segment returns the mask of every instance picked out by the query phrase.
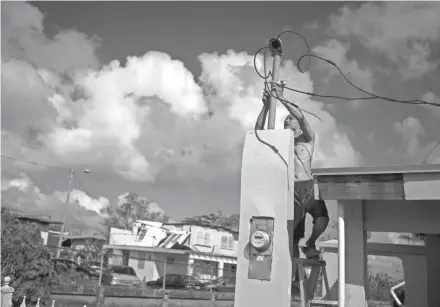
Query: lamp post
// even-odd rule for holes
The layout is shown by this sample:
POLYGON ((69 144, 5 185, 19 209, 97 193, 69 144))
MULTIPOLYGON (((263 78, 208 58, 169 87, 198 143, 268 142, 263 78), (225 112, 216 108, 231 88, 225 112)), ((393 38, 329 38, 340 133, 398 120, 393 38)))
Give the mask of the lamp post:
MULTIPOLYGON (((65 226, 67 217, 68 208, 70 201, 70 196, 72 188, 72 184, 74 177, 75 169, 71 168, 69 171, 69 186, 67 194, 64 212, 62 225, 60 233, 60 237, 58 242, 58 246, 56 254, 56 258, 59 258, 63 239, 64 237, 65 226)), ((86 174, 90 174, 90 170, 86 169, 83 169, 82 172, 86 174)))

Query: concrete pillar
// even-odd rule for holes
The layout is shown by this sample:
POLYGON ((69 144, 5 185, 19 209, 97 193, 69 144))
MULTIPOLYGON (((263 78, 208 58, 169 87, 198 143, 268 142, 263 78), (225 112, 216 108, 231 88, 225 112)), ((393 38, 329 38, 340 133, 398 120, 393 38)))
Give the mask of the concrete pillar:
POLYGON ((223 261, 219 261, 218 264, 217 276, 218 278, 223 276, 224 274, 224 263, 223 261))
POLYGON ((190 256, 188 260, 187 271, 187 275, 192 276, 193 274, 194 263, 194 259, 190 256))
POLYGON ((239 307, 247 306, 258 307, 276 306, 281 307, 290 307, 291 298, 292 266, 291 256, 293 232, 293 178, 294 138, 291 130, 264 130, 257 132, 257 137, 254 131, 248 132, 245 139, 242 162, 241 179, 241 197, 239 238, 237 252, 237 277, 234 306, 239 307), (250 221, 253 217, 270 217, 274 219, 274 230, 272 258, 270 263, 264 269, 265 273, 270 272, 270 280, 261 280, 249 278, 249 271, 255 272, 249 260, 250 221))
POLYGON ((428 298, 428 307, 436 307, 440 306, 440 268, 440 235, 429 234, 426 238, 426 244, 427 266, 427 276, 428 298))
POLYGON ((405 284, 405 307, 428 307, 427 294, 427 262, 425 256, 411 255, 403 255, 399 257, 402 261, 402 264, 404 272, 405 284))
MULTIPOLYGON (((358 307, 367 306, 366 296, 367 276, 367 247, 366 232, 364 228, 363 205, 362 200, 355 200, 345 201, 338 200, 339 227, 341 227, 341 220, 345 227, 345 269, 338 272, 345 272, 345 302, 344 307, 358 307)), ((344 278, 339 275, 340 282, 344 278)), ((341 244, 341 237, 338 242, 341 244)), ((344 265, 342 262, 338 265, 344 265)), ((341 296, 337 299, 341 300, 341 296)))

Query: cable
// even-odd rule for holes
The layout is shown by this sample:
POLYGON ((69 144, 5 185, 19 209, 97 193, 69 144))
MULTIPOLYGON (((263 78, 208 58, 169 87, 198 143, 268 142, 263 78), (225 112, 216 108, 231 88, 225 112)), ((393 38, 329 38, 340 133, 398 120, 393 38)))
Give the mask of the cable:
MULTIPOLYGON (((307 48, 307 54, 310 54, 310 47, 307 40, 306 40, 304 36, 303 36, 297 32, 291 30, 288 30, 284 31, 279 34, 278 33, 277 39, 279 39, 283 34, 287 33, 291 33, 296 35, 300 37, 304 42, 307 48)), ((298 69, 299 71, 303 73, 309 70, 310 66, 310 57, 309 57, 306 70, 302 71, 298 65, 299 65, 299 59, 297 63, 298 69)))
POLYGON ((436 148, 440 146, 440 140, 431 150, 425 157, 421 163, 422 164, 426 164, 427 162, 427 160, 435 150, 436 148))
MULTIPOLYGON (((42 166, 55 169, 67 170, 69 171, 73 169, 75 171, 77 171, 79 169, 70 167, 53 165, 47 164, 40 162, 28 160, 14 157, 1 154, 1 158, 20 162, 27 163, 39 166, 42 166)), ((87 171, 88 175, 89 175, 90 171, 86 168, 80 169, 85 172, 87 171)), ((99 172, 94 171, 90 173, 93 174, 99 174, 99 172)))
POLYGON ((39 162, 31 161, 22 159, 9 156, 3 155, 2 153, 1 158, 3 159, 7 159, 16 161, 21 162, 27 163, 35 165, 48 167, 51 168, 67 170, 69 170, 71 169, 67 167, 57 166, 46 164, 39 162))
MULTIPOLYGON (((322 120, 320 117, 313 113, 308 111, 301 108, 297 105, 289 101, 273 95, 268 85, 269 82, 267 80, 272 74, 271 72, 267 73, 266 72, 266 57, 267 51, 270 47, 266 46, 261 48, 254 54, 254 68, 256 72, 261 78, 265 80, 264 83, 265 90, 274 98, 278 100, 287 104, 290 104, 297 108, 301 111, 311 115, 315 117, 322 122, 322 120), (263 62, 264 76, 258 71, 256 63, 256 59, 257 55, 263 50, 265 50, 265 52, 263 56, 263 62)), ((300 35, 304 40, 306 44, 309 51, 309 46, 305 38, 300 35)), ((285 31, 280 34, 281 36, 281 34, 289 32, 290 31, 285 31)))
POLYGON ((310 63, 310 56, 326 62, 336 68, 345 81, 353 87, 358 90, 370 96, 370 97, 349 98, 337 96, 321 95, 314 93, 302 92, 298 90, 293 89, 286 87, 288 89, 297 92, 312 96, 331 98, 335 98, 345 100, 366 100, 379 99, 387 101, 400 103, 407 104, 414 104, 418 105, 423 104, 435 106, 440 107, 440 104, 430 102, 418 99, 408 100, 400 100, 374 94, 367 91, 363 89, 356 85, 348 79, 336 63, 334 62, 316 55, 308 53, 308 54, 303 55, 298 59, 297 64, 297 69, 302 73, 306 72, 301 70, 300 65, 301 60, 305 57, 308 57, 310 63))

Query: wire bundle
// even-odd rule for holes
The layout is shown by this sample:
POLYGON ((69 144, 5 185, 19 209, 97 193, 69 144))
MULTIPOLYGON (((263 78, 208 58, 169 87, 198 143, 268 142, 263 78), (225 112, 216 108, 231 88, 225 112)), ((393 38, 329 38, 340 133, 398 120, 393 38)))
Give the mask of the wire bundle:
MULTIPOLYGON (((408 100, 400 100, 374 94, 363 89, 356 85, 348 79, 337 64, 325 58, 310 53, 310 48, 306 39, 300 34, 294 31, 282 31, 277 37, 278 40, 284 33, 292 33, 302 38, 307 48, 307 54, 302 55, 298 60, 296 66, 301 73, 305 73, 309 69, 311 57, 321 60, 331 65, 337 69, 339 73, 344 79, 344 80, 354 88, 368 95, 365 97, 347 97, 332 95, 324 95, 312 92, 303 91, 285 86, 284 88, 288 90, 313 97, 328 98, 332 98, 349 101, 360 100, 371 100, 378 99, 386 101, 408 104, 428 105, 440 107, 440 104, 439 104, 418 99, 408 100), (303 71, 300 67, 300 63, 306 56, 308 60, 307 68, 303 71)), ((266 57, 268 46, 266 46, 259 49, 254 56, 254 68, 258 75, 265 80, 265 90, 271 93, 271 92, 268 88, 268 79, 271 75, 270 71, 266 75, 266 57), (256 64, 256 56, 263 50, 265 50, 264 57, 264 77, 258 70, 256 64)), ((299 108, 296 104, 283 100, 285 102, 293 105, 299 108)), ((281 99, 272 95, 271 96, 281 101, 281 99)), ((303 111, 310 114, 315 115, 309 112, 302 110, 303 111)))

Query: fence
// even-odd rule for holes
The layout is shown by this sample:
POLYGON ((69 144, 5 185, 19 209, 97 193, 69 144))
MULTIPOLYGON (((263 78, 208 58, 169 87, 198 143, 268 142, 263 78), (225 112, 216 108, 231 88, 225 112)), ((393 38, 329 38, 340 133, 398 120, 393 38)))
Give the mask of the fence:
MULTIPOLYGON (((89 295, 94 295, 98 301, 104 300, 105 288, 123 286, 117 292, 122 296, 125 292, 128 297, 148 295, 155 298, 159 295, 165 300, 169 299, 168 294, 177 290, 183 290, 193 292, 204 292, 203 299, 214 301, 219 297, 218 292, 229 293, 228 300, 233 299, 235 290, 236 274, 236 266, 230 258, 199 254, 186 250, 173 250, 158 252, 149 252, 131 251, 127 253, 114 251, 105 253, 93 251, 62 248, 61 257, 72 261, 72 266, 67 265, 67 271, 62 274, 65 278, 60 278, 62 285, 69 284, 73 286, 83 286, 98 289, 89 295), (113 278, 112 274, 106 269, 110 266, 118 268, 120 273, 127 275, 134 275, 138 278, 135 282, 132 278, 113 278), (81 274, 82 270, 77 267, 85 268, 91 275, 81 274), (159 290, 154 292, 148 290, 159 290)), ((388 306, 391 299, 389 291, 394 284, 387 276, 374 275, 369 277, 369 283, 371 298, 377 306, 388 306)), ((182 297, 195 298, 194 294, 188 295, 178 294, 182 297)), ((2 307, 10 307, 2 304, 2 307)), ((56 246, 54 250, 56 256, 56 246)))
MULTIPOLYGON (((222 282, 235 282, 236 268, 235 261, 231 258, 210 255, 194 257, 193 254, 186 250, 170 250, 166 253, 133 251, 126 253, 113 253, 109 252, 105 253, 100 258, 100 254, 82 250, 76 250, 63 247, 60 253, 60 258, 69 260, 78 264, 86 269, 99 273, 101 265, 105 273, 107 266, 128 266, 132 268, 134 272, 130 272, 128 268, 124 271, 121 267, 119 270, 122 274, 129 275, 135 274, 140 280, 139 284, 134 282, 133 286, 146 285, 146 283, 156 280, 168 275, 179 275, 187 279, 181 282, 194 283, 203 283, 205 286, 211 283, 222 282)), ((106 274, 101 274, 102 281, 104 285, 110 285, 111 280, 107 280, 106 274)), ((53 248, 54 254, 56 254, 56 248, 53 248)), ((166 281, 172 284, 170 279, 166 281)), ((98 277, 97 273, 94 277, 98 277)), ((126 286, 131 284, 123 284, 126 286)))
MULTIPOLYGON (((1 287, 1 307, 10 307, 13 305, 12 300, 15 290, 14 288, 10 286, 11 280, 10 276, 9 278, 7 275, 4 279, 4 286, 1 287)), ((22 301, 20 305, 20 307, 26 307, 26 296, 23 296, 22 301)), ((41 299, 37 297, 37 302, 35 306, 36 307, 40 307, 40 303, 41 299)), ((51 307, 55 307, 55 300, 52 300, 52 304, 51 307)), ((87 307, 87 305, 84 305, 84 307, 87 307)))

